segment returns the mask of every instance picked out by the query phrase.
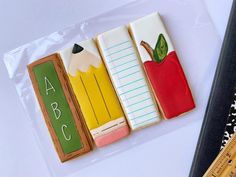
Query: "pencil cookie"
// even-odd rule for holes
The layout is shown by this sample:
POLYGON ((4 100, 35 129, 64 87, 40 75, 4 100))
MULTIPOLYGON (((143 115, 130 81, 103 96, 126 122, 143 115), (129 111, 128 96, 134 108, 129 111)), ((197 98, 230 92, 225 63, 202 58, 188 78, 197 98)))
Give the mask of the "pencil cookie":
POLYGON ((113 83, 118 95, 121 102, 126 115, 127 119, 132 130, 139 129, 158 122, 160 120, 160 116, 154 100, 149 89, 142 67, 140 64, 137 53, 127 29, 125 26, 122 26, 102 34, 97 37, 97 41, 102 55, 113 83))
POLYGON ((133 38, 137 47, 146 72, 148 78, 150 82, 155 95, 157 101, 164 117, 168 119, 172 118, 188 111, 194 108, 195 106, 191 92, 189 87, 184 73, 177 56, 169 37, 161 20, 157 12, 147 16, 130 23, 130 30, 133 38))
POLYGON ((67 70, 72 86, 77 98, 84 116, 87 125, 89 129, 97 147, 101 147, 114 142, 128 135, 129 133, 129 128, 127 123, 122 109, 118 99, 107 72, 105 66, 102 61, 99 53, 93 40, 87 40, 75 45, 71 48, 66 49, 60 52, 60 53, 67 68, 67 70))
POLYGON ((45 120, 53 142, 60 159, 63 162, 76 156, 81 155, 90 151, 91 147, 89 139, 89 135, 83 122, 83 119, 78 109, 78 106, 72 91, 61 60, 58 54, 54 54, 34 62, 28 65, 28 69, 31 80, 45 120))

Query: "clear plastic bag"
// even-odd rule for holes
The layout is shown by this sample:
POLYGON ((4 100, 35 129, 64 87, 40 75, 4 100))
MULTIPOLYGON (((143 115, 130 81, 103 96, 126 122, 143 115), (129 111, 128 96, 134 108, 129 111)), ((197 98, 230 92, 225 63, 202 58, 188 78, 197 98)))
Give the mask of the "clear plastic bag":
POLYGON ((91 19, 76 24, 27 44, 5 54, 4 59, 10 78, 14 83, 21 101, 26 111, 38 144, 52 176, 61 177, 65 177, 77 172, 82 168, 89 165, 118 153, 139 145, 180 128, 193 121, 198 120, 203 117, 212 80, 217 60, 211 55, 218 50, 220 42, 215 30, 202 2, 203 1, 185 0, 138 0, 91 19), (58 158, 45 123, 30 81, 26 66, 31 62, 60 50, 82 40, 94 37, 100 33, 130 22, 155 11, 159 12, 166 26, 184 69, 196 103, 196 109, 184 115, 172 120, 162 122, 156 125, 140 130, 136 132, 132 132, 130 136, 108 146, 93 151, 87 154, 64 163, 61 163, 58 158))

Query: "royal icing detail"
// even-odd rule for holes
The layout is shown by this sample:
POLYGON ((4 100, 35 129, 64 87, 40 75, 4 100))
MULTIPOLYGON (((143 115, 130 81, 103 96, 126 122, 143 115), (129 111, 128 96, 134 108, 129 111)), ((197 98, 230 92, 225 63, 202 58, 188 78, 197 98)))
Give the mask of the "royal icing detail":
POLYGON ((137 47, 143 63, 148 78, 150 82, 161 111, 162 111, 164 117, 168 119, 175 117, 192 109, 195 107, 194 101, 182 68, 179 61, 169 37, 161 20, 159 15, 156 13, 154 13, 130 23, 130 30, 133 38, 137 47))
POLYGON ((67 50, 71 50, 71 55, 66 58, 62 57, 66 64, 67 62, 64 60, 70 60, 67 71, 71 83, 77 99, 79 103, 87 125, 94 140, 96 145, 100 147, 104 146, 120 139, 128 135, 129 133, 129 129, 123 112, 116 94, 114 90, 111 82, 105 67, 96 48, 96 46, 93 40, 88 40, 74 45, 73 49, 70 48, 65 50, 60 52, 62 56, 66 56, 62 54, 67 52, 67 50))
POLYGON ((44 117, 58 153, 61 161, 65 161, 73 157, 84 153, 90 151, 91 148, 86 134, 84 133, 86 132, 82 127, 80 116, 75 109, 76 105, 74 104, 70 88, 69 89, 68 80, 63 76, 64 70, 62 64, 58 55, 54 54, 43 59, 37 61, 33 63, 28 66, 29 73, 38 99, 44 115, 44 117))
POLYGON ((132 130, 138 129, 158 122, 160 120, 160 116, 157 108, 150 91, 141 65, 140 64, 137 53, 128 32, 127 28, 123 26, 104 33, 97 37, 98 44, 101 52, 114 86, 116 90, 130 126, 132 130))

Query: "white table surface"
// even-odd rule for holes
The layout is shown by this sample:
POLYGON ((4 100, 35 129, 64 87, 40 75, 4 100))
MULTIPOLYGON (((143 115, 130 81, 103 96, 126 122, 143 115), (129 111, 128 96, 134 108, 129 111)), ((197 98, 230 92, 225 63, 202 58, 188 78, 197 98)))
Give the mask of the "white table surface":
MULTIPOLYGON (((19 1, 7 0, 0 0, 0 58, 2 58, 4 52, 6 52, 28 42, 56 31, 72 24, 112 9, 128 1, 126 0, 102 0, 98 1, 94 0, 63 0, 59 1, 53 0, 48 1, 36 0, 23 0, 19 1)), ((154 176, 167 177, 174 176, 183 177, 188 176, 198 137, 202 121, 200 118, 199 120, 191 122, 187 125, 172 132, 164 135, 137 147, 119 154, 80 170, 76 176, 86 177, 99 176, 107 177, 130 176, 142 177, 146 176, 150 177, 154 176), (163 151, 156 151, 156 148, 165 150, 169 146, 174 147, 173 151, 170 151, 163 155, 163 151), (177 140, 184 136, 184 143, 177 140), (174 134, 174 140, 172 134, 174 134)), ((41 155, 36 143, 30 127, 26 120, 24 111, 16 93, 14 86, 8 78, 7 72, 2 60, 0 60, 0 110, 1 114, 0 119, 0 177, 49 177, 50 175, 41 155)), ((221 39, 223 39, 225 29, 231 4, 232 1, 224 1, 206 0, 207 8, 221 39)), ((214 55, 218 58, 218 52, 214 55)))

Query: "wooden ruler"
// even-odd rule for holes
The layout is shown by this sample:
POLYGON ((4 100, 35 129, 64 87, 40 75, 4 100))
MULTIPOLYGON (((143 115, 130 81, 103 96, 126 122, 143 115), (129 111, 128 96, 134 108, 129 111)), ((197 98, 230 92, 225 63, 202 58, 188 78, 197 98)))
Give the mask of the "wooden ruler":
POLYGON ((211 165, 206 172, 203 177, 236 177, 236 133, 235 133, 225 147, 219 154, 211 165))

